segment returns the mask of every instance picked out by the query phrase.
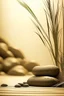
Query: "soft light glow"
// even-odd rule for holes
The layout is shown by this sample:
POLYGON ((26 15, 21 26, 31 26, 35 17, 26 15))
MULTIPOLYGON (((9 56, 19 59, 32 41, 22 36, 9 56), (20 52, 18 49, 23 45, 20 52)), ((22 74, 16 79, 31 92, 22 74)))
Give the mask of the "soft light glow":
MULTIPOLYGON (((36 61, 37 62, 42 65, 49 64, 53 64, 52 60, 51 59, 50 55, 47 48, 45 47, 44 46, 39 38, 34 32, 35 31, 37 31, 35 27, 31 21, 30 19, 31 17, 29 13, 21 6, 20 5, 17 1, 18 0, 1 0, 1 6, 2 4, 1 9, 2 9, 1 16, 2 14, 1 29, 2 29, 1 32, 1 37, 5 38, 5 40, 7 40, 10 44, 11 45, 15 47, 17 47, 24 52, 25 55, 27 59, 36 61)), ((43 5, 41 0, 24 0, 25 2, 29 4, 39 19, 41 23, 44 27, 47 32, 46 24, 46 22, 45 15, 43 9, 42 10, 43 5)))

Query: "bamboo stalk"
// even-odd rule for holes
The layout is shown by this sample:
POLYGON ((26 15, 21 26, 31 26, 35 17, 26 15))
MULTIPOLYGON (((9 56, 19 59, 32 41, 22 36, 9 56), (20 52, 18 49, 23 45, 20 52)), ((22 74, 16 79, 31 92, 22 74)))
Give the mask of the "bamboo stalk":
POLYGON ((62 12, 63 10, 63 63, 64 61, 64 5, 63 8, 62 12))
POLYGON ((62 66, 63 68, 62 68, 64 72, 64 8, 63 0, 62 1, 62 11, 63 23, 63 33, 62 34, 63 38, 63 42, 62 40, 63 44, 63 49, 62 60, 62 66))

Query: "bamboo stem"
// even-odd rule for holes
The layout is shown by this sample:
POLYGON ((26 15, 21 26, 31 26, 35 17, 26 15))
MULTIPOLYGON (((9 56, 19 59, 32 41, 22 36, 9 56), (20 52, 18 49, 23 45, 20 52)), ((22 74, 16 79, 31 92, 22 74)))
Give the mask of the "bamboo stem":
POLYGON ((63 31, 62 35, 63 39, 62 44, 63 47, 62 52, 63 53, 62 56, 62 72, 64 70, 63 65, 64 67, 64 7, 63 0, 62 1, 62 15, 63 23, 62 21, 63 25, 63 31))

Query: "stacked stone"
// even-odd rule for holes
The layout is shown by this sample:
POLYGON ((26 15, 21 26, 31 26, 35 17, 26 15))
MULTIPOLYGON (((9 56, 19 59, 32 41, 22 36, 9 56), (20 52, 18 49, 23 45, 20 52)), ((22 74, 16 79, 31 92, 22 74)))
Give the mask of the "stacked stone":
POLYGON ((49 87, 54 85, 58 83, 59 81, 56 77, 58 76, 59 72, 59 68, 57 66, 53 65, 48 65, 44 66, 35 66, 32 70, 32 71, 34 75, 35 76, 30 77, 27 82, 29 85, 34 86, 39 86, 42 87, 40 86, 45 87, 49 87))
POLYGON ((31 72, 33 67, 40 65, 32 61, 27 60, 24 55, 23 52, 20 51, 20 50, 9 45, 4 39, 0 38, 0 75, 10 75, 21 76, 28 75, 26 74, 30 75, 33 73, 31 72))

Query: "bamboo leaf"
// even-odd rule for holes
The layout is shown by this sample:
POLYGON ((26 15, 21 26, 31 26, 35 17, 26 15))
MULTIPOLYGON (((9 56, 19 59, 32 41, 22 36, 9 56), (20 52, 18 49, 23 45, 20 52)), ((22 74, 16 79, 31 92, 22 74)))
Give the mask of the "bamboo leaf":
POLYGON ((55 17, 55 22, 57 22, 59 13, 59 0, 58 0, 57 5, 57 9, 55 17))
POLYGON ((40 23, 36 16, 32 10, 25 2, 21 2, 18 0, 17 0, 20 4, 21 5, 28 11, 37 23, 41 28, 45 35, 47 39, 49 39, 44 29, 40 23))
POLYGON ((50 28, 48 20, 47 14, 45 13, 47 25, 48 32, 49 40, 50 38, 50 28))
POLYGON ((44 38, 45 42, 47 42, 48 45, 50 45, 47 39, 44 35, 39 26, 31 19, 31 20, 38 30, 40 34, 41 32, 42 37, 44 38))
POLYGON ((58 37, 59 37, 60 34, 61 36, 60 31, 62 31, 62 28, 60 29, 59 29, 57 33, 58 37))
POLYGON ((43 39, 39 33, 35 32, 39 37, 45 46, 46 46, 46 45, 43 39))
POLYGON ((20 2, 21 1, 17 0, 20 4, 21 5, 31 14, 36 21, 37 21, 37 17, 36 16, 32 10, 24 1, 20 2))

